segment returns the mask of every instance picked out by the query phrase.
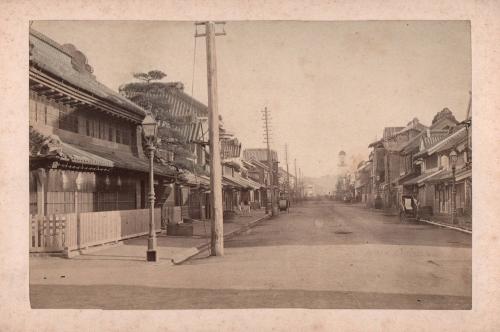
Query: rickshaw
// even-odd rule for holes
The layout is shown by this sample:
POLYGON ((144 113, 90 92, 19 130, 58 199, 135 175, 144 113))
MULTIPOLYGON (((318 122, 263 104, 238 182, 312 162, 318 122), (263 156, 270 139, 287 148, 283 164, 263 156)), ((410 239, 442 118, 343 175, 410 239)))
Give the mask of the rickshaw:
POLYGON ((411 195, 402 195, 400 202, 399 211, 400 223, 404 223, 412 221, 419 222, 419 212, 418 203, 416 199, 411 195))
POLYGON ((285 211, 289 212, 289 201, 287 196, 283 195, 280 196, 278 204, 280 212, 281 211, 285 211))

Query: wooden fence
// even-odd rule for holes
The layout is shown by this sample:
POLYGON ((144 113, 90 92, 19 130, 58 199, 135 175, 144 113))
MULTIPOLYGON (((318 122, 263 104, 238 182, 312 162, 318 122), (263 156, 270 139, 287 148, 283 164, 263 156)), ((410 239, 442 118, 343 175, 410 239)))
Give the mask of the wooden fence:
MULTIPOLYGON (((147 234, 149 227, 149 209, 141 209, 137 210, 128 210, 97 212, 89 212, 81 213, 77 216, 75 213, 58 215, 42 216, 30 215, 30 252, 54 252, 66 250, 69 251, 139 236, 147 234)), ((154 210, 155 218, 155 231, 161 231, 161 210, 158 208, 154 210)))
POLYGON ((62 214, 55 214, 46 216, 30 215, 29 234, 30 252, 55 252, 63 250, 66 242, 67 234, 66 223, 73 217, 62 214))

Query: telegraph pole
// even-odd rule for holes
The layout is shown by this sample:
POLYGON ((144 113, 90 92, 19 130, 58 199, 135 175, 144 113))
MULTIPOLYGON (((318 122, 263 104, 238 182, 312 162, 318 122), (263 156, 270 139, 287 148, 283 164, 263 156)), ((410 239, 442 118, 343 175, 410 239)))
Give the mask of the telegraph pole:
POLYGON ((299 172, 300 186, 299 188, 300 192, 300 196, 302 200, 303 198, 303 191, 304 193, 303 187, 303 183, 301 168, 299 168, 299 172))
POLYGON ((222 172, 219 135, 219 118, 217 98, 217 76, 216 59, 215 36, 220 35, 225 35, 225 31, 218 33, 215 32, 215 26, 220 24, 224 27, 225 22, 214 22, 208 21, 204 22, 195 23, 196 26, 202 25, 205 26, 205 33, 200 34, 196 31, 195 37, 206 37, 207 71, 208 95, 209 131, 210 165, 210 195, 211 217, 211 249, 210 254, 213 256, 221 256, 224 254, 223 233, 223 218, 222 195, 222 172))
MULTIPOLYGON (((263 112, 264 128, 265 132, 264 133, 265 142, 267 146, 267 158, 269 170, 269 177, 271 192, 271 215, 273 216, 277 214, 275 211, 275 200, 274 185, 273 162, 270 147, 270 143, 269 112, 266 106, 265 107, 263 112)), ((266 205, 266 211, 267 209, 267 203, 266 205)))
POLYGON ((288 196, 287 198, 289 201, 290 197, 290 184, 289 173, 288 156, 288 152, 287 143, 285 146, 285 155, 286 163, 287 181, 287 194, 288 196))
POLYGON ((294 172, 295 178, 294 187, 294 198, 296 202, 298 197, 298 191, 297 193, 298 187, 298 182, 297 171, 297 167, 296 158, 294 158, 294 172))

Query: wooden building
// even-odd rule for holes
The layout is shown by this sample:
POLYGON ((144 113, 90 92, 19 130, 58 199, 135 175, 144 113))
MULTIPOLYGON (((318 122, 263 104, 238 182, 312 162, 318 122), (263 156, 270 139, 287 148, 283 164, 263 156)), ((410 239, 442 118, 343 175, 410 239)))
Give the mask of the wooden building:
POLYGON ((251 148, 243 150, 243 159, 253 164, 254 168, 249 171, 249 177, 261 184, 260 194, 262 205, 270 207, 271 190, 275 190, 275 197, 279 197, 279 186, 278 165, 279 165, 277 152, 271 149, 271 159, 273 166, 271 171, 269 168, 269 164, 268 160, 267 149, 263 148, 251 148), (272 172, 273 183, 270 182, 272 172))
MULTIPOLYGON (((30 52, 29 82, 30 164, 30 214, 47 215, 58 213, 89 212, 140 209, 147 207, 148 182, 147 178, 149 162, 142 149, 142 123, 145 113, 141 108, 97 81, 84 54, 71 44, 61 45, 35 30, 30 30, 29 38, 30 52)), ((173 168, 157 163, 154 167, 158 202, 162 198, 160 193, 165 191, 163 187, 175 181, 177 173, 173 168)))
POLYGON ((420 179, 418 190, 418 196, 423 205, 432 207, 432 213, 437 216, 442 215, 450 215, 452 206, 452 185, 453 179, 451 166, 449 158, 450 152, 453 150, 457 152, 458 156, 456 167, 456 205, 458 216, 471 215, 471 169, 467 162, 468 158, 467 139, 467 129, 463 124, 452 129, 450 133, 433 144, 427 147, 421 145, 421 151, 415 155, 416 163, 419 163, 422 167, 424 178, 420 179))

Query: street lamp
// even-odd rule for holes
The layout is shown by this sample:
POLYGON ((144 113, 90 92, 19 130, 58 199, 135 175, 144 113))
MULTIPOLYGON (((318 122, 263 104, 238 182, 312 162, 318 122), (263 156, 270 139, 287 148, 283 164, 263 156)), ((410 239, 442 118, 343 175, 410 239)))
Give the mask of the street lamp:
POLYGON ((155 149, 154 145, 157 134, 157 123, 153 117, 147 114, 142 123, 143 132, 146 142, 146 148, 149 159, 149 181, 150 191, 148 196, 150 205, 149 208, 149 231, 147 255, 146 257, 148 262, 154 262, 158 261, 157 253, 156 249, 157 245, 154 223, 154 204, 155 200, 154 187, 154 180, 153 161, 155 149))
POLYGON ((455 225, 456 213, 456 191, 455 182, 456 165, 458 157, 457 151, 453 150, 452 150, 449 155, 450 161, 452 168, 452 201, 451 210, 452 208, 451 215, 451 223, 455 225))

